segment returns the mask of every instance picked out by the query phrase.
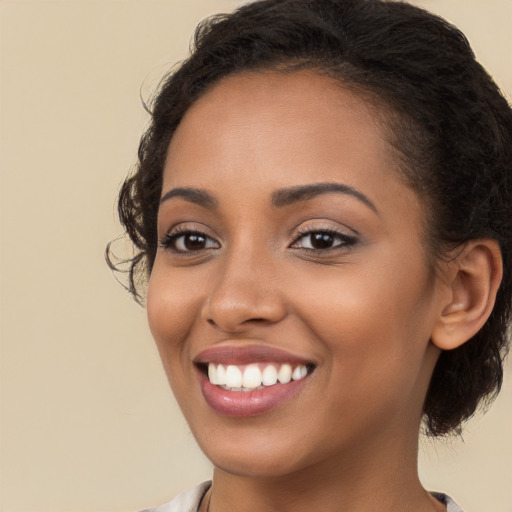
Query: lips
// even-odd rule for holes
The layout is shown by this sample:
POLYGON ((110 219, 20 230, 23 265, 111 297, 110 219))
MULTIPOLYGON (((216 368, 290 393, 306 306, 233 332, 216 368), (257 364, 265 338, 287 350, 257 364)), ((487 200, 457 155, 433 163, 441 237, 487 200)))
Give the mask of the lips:
POLYGON ((194 360, 198 372, 202 393, 207 403, 219 414, 235 417, 245 417, 263 414, 279 407, 292 398, 301 390, 315 366, 312 362, 281 350, 265 346, 218 346, 203 351, 194 360))

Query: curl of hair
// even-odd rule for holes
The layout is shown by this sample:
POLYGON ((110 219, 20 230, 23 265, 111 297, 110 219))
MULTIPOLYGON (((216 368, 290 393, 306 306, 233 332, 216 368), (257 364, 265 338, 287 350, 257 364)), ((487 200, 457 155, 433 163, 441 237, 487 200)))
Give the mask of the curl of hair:
POLYGON ((281 72, 308 69, 327 74, 342 85, 358 91, 381 109, 397 159, 400 173, 424 203, 428 222, 427 245, 433 262, 470 239, 491 238, 499 241, 504 265, 504 274, 493 312, 482 330, 455 351, 443 351, 435 368, 424 406, 426 432, 435 436, 460 431, 462 422, 473 415, 479 404, 488 402, 498 393, 502 382, 503 362, 508 345, 507 327, 511 317, 512 271, 512 116, 510 107, 491 78, 477 61, 464 35, 444 20, 421 9, 402 2, 378 0, 263 0, 243 6, 231 14, 214 16, 201 23, 197 29, 190 57, 163 79, 151 108, 151 123, 140 143, 138 165, 122 186, 118 204, 121 221, 138 251, 130 265, 130 290, 136 298, 141 299, 136 283, 138 272, 150 275, 157 248, 156 220, 161 192, 163 168, 170 140, 189 107, 211 86, 225 76, 246 71, 273 70, 281 72))

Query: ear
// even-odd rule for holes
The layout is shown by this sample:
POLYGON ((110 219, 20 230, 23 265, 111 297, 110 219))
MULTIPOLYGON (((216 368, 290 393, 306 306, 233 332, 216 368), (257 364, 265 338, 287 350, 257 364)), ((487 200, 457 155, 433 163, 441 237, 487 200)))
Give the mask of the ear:
POLYGON ((487 239, 469 241, 460 253, 443 268, 442 286, 444 293, 440 294, 441 300, 439 314, 431 336, 432 344, 443 350, 450 350, 458 347, 467 341, 480 330, 488 318, 494 306, 496 296, 502 277, 502 259, 499 245, 495 240, 487 239))

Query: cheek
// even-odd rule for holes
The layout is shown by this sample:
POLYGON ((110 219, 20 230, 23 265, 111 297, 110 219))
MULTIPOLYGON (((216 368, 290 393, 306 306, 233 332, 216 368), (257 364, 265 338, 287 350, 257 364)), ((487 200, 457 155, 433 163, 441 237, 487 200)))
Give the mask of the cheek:
POLYGON ((165 368, 170 379, 170 368, 177 365, 181 360, 190 356, 186 351, 190 349, 185 341, 198 315, 200 300, 195 292, 195 287, 188 283, 183 282, 183 279, 166 269, 165 265, 160 264, 157 256, 149 282, 147 296, 147 313, 149 326, 161 356, 165 368))
POLYGON ((320 272, 308 285, 308 292, 303 298, 299 313, 318 339, 322 341, 331 355, 333 374, 340 380, 340 385, 368 387, 374 383, 384 391, 386 386, 404 384, 418 374, 429 339, 432 319, 431 310, 433 294, 428 279, 428 273, 422 259, 407 262, 394 260, 382 254, 375 265, 365 265, 326 270, 322 276, 320 272))
POLYGON ((374 428, 399 418, 403 421, 417 418, 421 413, 421 406, 425 389, 425 377, 430 378, 424 372, 425 352, 428 341, 406 326, 408 322, 406 308, 400 309, 395 303, 391 306, 382 299, 381 293, 376 292, 370 296, 358 296, 347 291, 338 294, 338 299, 323 308, 317 307, 315 314, 317 321, 312 327, 316 337, 326 345, 331 358, 327 361, 330 377, 326 385, 325 413, 341 432, 349 424, 362 435, 370 435, 374 428), (397 320, 404 323, 397 325, 397 320))

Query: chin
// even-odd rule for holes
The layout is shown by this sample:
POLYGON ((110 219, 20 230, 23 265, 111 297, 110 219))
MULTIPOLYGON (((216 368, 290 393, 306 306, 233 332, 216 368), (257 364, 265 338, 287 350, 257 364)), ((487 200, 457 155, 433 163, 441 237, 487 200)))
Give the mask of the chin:
POLYGON ((287 429, 281 430, 281 436, 278 428, 274 428, 272 433, 263 432, 258 430, 242 429, 236 433, 236 429, 219 431, 219 435, 196 436, 196 440, 205 455, 217 469, 234 476, 250 478, 280 478, 296 473, 313 465, 319 460, 328 456, 321 447, 308 445, 307 440, 302 436, 296 436, 287 429))
POLYGON ((249 455, 243 454, 237 457, 229 457, 219 454, 219 456, 208 456, 215 468, 231 475, 243 478, 259 478, 263 479, 268 478, 281 478, 296 472, 301 469, 294 464, 292 460, 284 463, 282 459, 277 456, 256 454, 249 455))

